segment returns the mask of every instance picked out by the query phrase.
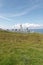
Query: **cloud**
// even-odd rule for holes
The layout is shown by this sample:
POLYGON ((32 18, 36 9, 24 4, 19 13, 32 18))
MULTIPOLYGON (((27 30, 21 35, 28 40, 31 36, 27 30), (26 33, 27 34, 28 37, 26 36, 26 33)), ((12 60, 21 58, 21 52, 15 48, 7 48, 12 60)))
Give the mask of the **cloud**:
POLYGON ((7 25, 2 25, 4 24, 0 25, 0 28, 7 29, 20 29, 20 25, 22 25, 22 28, 25 29, 27 28, 32 29, 39 29, 43 28, 43 25, 42 24, 38 24, 30 23, 21 23, 23 24, 17 23, 19 24, 11 25, 9 27, 9 23, 7 27, 7 25))
POLYGON ((32 24, 28 23, 22 23, 24 24, 15 24, 14 27, 15 28, 19 29, 20 27, 20 25, 22 25, 23 28, 28 28, 26 27, 31 28, 36 28, 34 29, 39 28, 43 28, 43 25, 42 24, 38 24, 30 23, 32 24))
POLYGON ((10 21, 10 19, 6 17, 2 16, 0 16, 0 18, 5 20, 10 21))
POLYGON ((8 17, 14 17, 26 15, 27 13, 31 13, 30 12, 38 7, 38 5, 34 5, 33 7, 29 8, 26 10, 22 12, 17 14, 13 14, 8 17))
POLYGON ((22 13, 15 14, 8 17, 13 17, 22 16, 26 14, 26 12, 22 12, 22 13))

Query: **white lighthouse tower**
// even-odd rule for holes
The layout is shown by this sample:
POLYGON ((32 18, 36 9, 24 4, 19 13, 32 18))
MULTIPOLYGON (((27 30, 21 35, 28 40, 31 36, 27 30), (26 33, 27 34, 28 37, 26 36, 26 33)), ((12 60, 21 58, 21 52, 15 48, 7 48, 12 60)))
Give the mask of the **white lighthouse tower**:
POLYGON ((22 33, 23 30, 22 23, 20 26, 20 30, 22 33))

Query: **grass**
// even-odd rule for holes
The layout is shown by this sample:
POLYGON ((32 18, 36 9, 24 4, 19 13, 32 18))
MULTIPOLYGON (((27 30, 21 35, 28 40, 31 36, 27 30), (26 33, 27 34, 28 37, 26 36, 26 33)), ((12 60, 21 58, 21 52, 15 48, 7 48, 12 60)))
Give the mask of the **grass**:
POLYGON ((12 32, 0 31, 0 65, 43 65, 43 34, 35 33, 26 33, 28 34, 24 33, 16 33, 12 32))

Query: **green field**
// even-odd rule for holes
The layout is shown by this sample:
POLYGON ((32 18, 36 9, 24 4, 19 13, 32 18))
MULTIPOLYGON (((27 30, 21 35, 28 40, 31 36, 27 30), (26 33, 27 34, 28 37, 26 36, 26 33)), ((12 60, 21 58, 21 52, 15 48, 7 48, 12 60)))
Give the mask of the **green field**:
POLYGON ((43 34, 35 33, 26 33, 28 34, 24 33, 16 33, 12 32, 0 31, 0 65, 43 65, 43 34))

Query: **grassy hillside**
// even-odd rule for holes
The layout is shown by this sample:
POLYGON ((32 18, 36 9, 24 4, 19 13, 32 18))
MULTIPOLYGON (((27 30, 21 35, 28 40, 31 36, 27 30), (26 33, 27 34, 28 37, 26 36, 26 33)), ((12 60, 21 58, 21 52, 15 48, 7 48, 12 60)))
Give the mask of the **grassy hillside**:
POLYGON ((12 32, 0 31, 0 65, 43 65, 43 34, 33 33, 24 34, 22 33, 16 33, 12 32))

